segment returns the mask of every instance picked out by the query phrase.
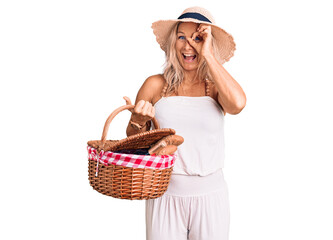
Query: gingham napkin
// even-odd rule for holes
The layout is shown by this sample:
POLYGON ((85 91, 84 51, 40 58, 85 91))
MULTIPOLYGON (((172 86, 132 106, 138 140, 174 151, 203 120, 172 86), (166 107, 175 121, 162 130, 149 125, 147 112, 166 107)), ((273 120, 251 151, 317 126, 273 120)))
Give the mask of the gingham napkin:
POLYGON ((88 159, 97 161, 107 166, 110 164, 123 166, 126 167, 139 168, 162 169, 170 168, 174 165, 174 161, 177 155, 176 154, 170 155, 159 155, 155 156, 151 155, 138 155, 132 154, 116 153, 109 151, 101 151, 99 155, 97 155, 96 149, 89 146, 87 146, 88 154, 88 159))

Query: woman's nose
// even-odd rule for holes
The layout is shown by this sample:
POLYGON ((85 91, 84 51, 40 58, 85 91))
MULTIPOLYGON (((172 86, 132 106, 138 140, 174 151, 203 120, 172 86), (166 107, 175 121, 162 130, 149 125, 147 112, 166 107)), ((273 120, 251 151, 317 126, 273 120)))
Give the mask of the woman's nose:
POLYGON ((186 40, 185 45, 185 49, 192 49, 192 47, 189 43, 188 40, 186 40))

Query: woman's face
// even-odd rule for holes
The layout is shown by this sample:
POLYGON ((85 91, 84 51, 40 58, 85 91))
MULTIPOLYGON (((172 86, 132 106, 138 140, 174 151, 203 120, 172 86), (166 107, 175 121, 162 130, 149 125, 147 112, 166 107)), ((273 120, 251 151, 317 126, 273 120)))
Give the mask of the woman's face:
MULTIPOLYGON (((199 64, 199 59, 200 57, 196 51, 189 43, 186 39, 186 37, 192 38, 193 34, 198 31, 197 30, 199 24, 191 22, 182 22, 178 27, 177 33, 176 48, 177 57, 179 62, 184 69, 188 71, 192 71, 197 69, 199 64)), ((194 40, 198 43, 202 40, 198 37, 194 40)))

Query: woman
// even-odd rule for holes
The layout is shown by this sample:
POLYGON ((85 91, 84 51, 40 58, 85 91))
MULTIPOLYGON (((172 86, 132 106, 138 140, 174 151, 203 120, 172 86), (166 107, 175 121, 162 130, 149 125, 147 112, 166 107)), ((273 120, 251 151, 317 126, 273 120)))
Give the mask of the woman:
POLYGON ((135 104, 127 130, 127 136, 151 129, 151 120, 154 116, 159 123, 161 128, 172 128, 176 130, 176 134, 184 137, 184 143, 179 146, 176 153, 177 157, 168 189, 164 195, 159 198, 146 201, 146 231, 148 240, 179 240, 183 239, 210 240, 227 240, 229 233, 229 201, 227 185, 224 179, 222 168, 224 160, 224 117, 226 113, 237 114, 245 107, 246 97, 241 87, 224 68, 222 64, 231 58, 235 49, 235 44, 231 35, 215 25, 213 18, 207 10, 197 7, 193 7, 185 10, 177 20, 157 21, 152 26, 158 42, 166 54, 166 66, 163 74, 150 76, 144 83, 138 92, 135 104))

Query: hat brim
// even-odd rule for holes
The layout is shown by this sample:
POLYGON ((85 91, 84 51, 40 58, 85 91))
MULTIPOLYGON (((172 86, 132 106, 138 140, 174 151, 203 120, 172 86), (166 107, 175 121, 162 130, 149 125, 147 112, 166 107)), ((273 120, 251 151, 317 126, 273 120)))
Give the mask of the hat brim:
POLYGON ((183 18, 185 19, 164 20, 160 20, 153 23, 151 27, 158 43, 163 51, 166 51, 167 41, 171 30, 174 25, 178 22, 193 22, 201 24, 206 24, 211 26, 211 31, 213 36, 216 40, 217 46, 220 51, 220 53, 223 63, 228 61, 233 56, 236 49, 236 45, 232 35, 228 33, 223 29, 213 24, 207 22, 194 19, 190 18, 183 18))

